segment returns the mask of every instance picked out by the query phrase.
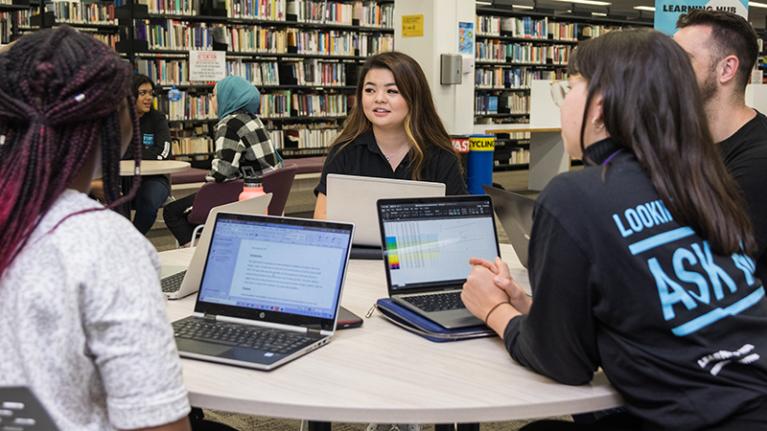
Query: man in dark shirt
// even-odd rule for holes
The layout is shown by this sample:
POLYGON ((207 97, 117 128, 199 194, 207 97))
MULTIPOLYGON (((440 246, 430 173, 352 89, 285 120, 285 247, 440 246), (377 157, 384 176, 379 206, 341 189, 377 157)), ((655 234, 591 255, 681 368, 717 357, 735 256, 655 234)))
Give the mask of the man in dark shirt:
MULTIPOLYGON (((146 75, 135 75, 133 86, 136 96, 136 110, 140 123, 141 138, 143 143, 141 160, 165 160, 171 156, 171 142, 167 120, 165 116, 152 108, 154 89, 154 84, 146 75)), ((170 193, 170 183, 167 176, 160 175, 142 176, 140 188, 130 206, 135 210, 133 224, 142 234, 146 234, 154 223, 159 209, 166 201, 170 193)), ((126 177, 123 182, 123 190, 129 190, 132 177, 126 177)), ((133 159, 133 155, 130 150, 124 155, 124 159, 133 159)))
POLYGON ((757 35, 747 21, 738 15, 719 11, 695 10, 680 17, 677 26, 679 30, 673 37, 690 56, 704 101, 710 131, 715 142, 719 142, 719 148, 725 164, 742 191, 754 231, 758 251, 754 257, 757 263, 755 274, 762 280, 767 280, 767 198, 764 191, 767 186, 767 117, 745 104, 745 90, 758 54, 757 35))

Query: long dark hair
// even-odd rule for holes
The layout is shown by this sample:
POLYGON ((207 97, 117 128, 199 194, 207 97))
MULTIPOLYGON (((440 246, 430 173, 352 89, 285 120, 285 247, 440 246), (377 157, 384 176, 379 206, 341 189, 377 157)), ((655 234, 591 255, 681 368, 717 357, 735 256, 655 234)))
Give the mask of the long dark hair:
POLYGON ((351 108, 343 129, 332 145, 344 147, 371 129, 372 125, 365 115, 361 103, 365 77, 371 69, 387 69, 392 72, 398 89, 408 105, 409 112, 405 119, 405 131, 411 146, 412 179, 417 180, 421 179, 425 156, 428 147, 435 147, 454 153, 449 136, 436 111, 426 78, 422 69, 412 57, 400 52, 385 52, 368 58, 360 70, 355 102, 351 108))
POLYGON ((81 170, 84 164, 100 146, 105 194, 112 207, 131 199, 138 185, 136 181, 128 195, 120 198, 119 183, 120 137, 118 112, 127 96, 133 125, 133 146, 137 164, 141 154, 138 128, 131 89, 131 70, 129 64, 119 59, 116 53, 104 44, 67 26, 43 30, 21 38, 0 56, 0 177, 0 277, 4 273, 43 216, 81 170))
MULTIPOLYGON (((581 44, 570 61, 568 73, 579 74, 588 81, 587 108, 597 93, 603 97, 604 127, 617 144, 630 150, 636 157, 677 222, 691 227, 702 237, 708 240, 718 254, 729 254, 743 250, 752 251, 755 245, 741 195, 723 163, 709 132, 695 75, 687 54, 669 37, 651 30, 627 30, 611 32, 581 44)), ((581 148, 589 111, 584 112, 580 136, 581 148)))

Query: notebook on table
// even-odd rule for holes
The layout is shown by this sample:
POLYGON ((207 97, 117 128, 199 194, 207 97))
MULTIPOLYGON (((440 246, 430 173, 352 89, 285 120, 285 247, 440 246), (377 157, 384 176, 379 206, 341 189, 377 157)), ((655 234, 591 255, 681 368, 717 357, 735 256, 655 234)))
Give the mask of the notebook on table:
POLYGON ((199 290, 203 266, 211 239, 211 233, 216 214, 223 212, 241 214, 266 214, 272 196, 271 192, 262 196, 215 207, 211 209, 189 265, 190 266, 166 265, 161 266, 161 284, 163 292, 168 299, 179 299, 195 293, 199 290))
POLYGON ((469 327, 484 324, 466 309, 460 298, 462 287, 471 268, 469 258, 475 257, 493 260, 500 255, 490 197, 483 196, 453 196, 436 198, 384 199, 377 201, 382 240, 384 244, 384 261, 389 295, 394 302, 448 329, 469 327))
POLYGON ((516 253, 522 265, 527 269, 528 261, 528 253, 530 237, 533 223, 533 215, 535 204, 535 200, 527 196, 486 185, 482 187, 488 195, 493 199, 494 210, 516 253))
POLYGON ((355 225, 353 245, 373 247, 380 254, 381 238, 377 216, 376 203, 378 199, 387 198, 426 197, 445 196, 446 185, 440 183, 348 175, 331 174, 327 175, 327 219, 332 220, 350 222, 355 225))
POLYGON ((218 213, 213 227, 211 240, 205 262, 194 314, 173 324, 179 356, 269 371, 328 343, 334 334, 354 226, 350 224, 301 219, 222 213, 218 213))

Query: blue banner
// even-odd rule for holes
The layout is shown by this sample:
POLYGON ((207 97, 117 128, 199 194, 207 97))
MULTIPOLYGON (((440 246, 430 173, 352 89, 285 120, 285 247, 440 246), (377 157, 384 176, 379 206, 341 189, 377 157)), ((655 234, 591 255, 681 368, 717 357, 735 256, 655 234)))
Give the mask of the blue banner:
POLYGON ((748 0, 656 0, 655 4, 654 25, 655 29, 668 35, 673 35, 676 31, 676 23, 680 15, 684 14, 694 9, 701 9, 718 10, 735 13, 748 19, 748 0))

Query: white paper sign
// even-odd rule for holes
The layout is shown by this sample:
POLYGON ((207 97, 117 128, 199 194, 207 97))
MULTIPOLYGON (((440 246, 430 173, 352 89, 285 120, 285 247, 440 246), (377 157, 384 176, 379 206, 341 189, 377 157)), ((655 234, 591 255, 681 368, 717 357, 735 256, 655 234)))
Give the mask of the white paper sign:
POLYGON ((193 50, 189 52, 189 65, 190 81, 217 81, 226 77, 226 53, 223 51, 207 51, 193 50))

